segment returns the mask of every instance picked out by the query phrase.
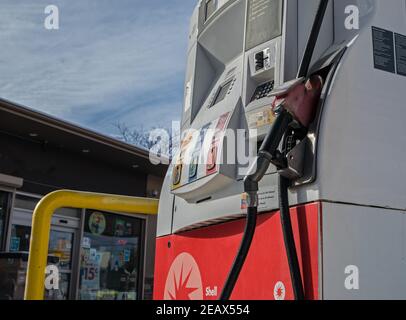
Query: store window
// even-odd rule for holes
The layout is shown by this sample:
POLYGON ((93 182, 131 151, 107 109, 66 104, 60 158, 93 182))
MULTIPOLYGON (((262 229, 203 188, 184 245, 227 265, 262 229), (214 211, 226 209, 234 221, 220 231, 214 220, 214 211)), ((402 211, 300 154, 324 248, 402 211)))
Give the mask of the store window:
MULTIPOLYGON (((48 300, 65 300, 75 298, 76 273, 78 265, 79 234, 81 209, 67 208, 63 208, 57 210, 53 216, 49 239, 48 254, 48 267, 47 276, 58 275, 50 282, 46 280, 45 294, 44 298, 48 300), (57 284, 55 279, 58 279, 57 284)), ((6 250, 14 258, 10 260, 18 264, 20 275, 25 274, 26 270, 32 230, 32 216, 34 208, 40 200, 40 197, 16 193, 12 214, 10 218, 10 228, 9 241, 6 250)), ((14 281, 12 276, 15 288, 24 287, 25 284, 14 281)), ((22 295, 12 295, 13 299, 22 299, 22 295)), ((25 282, 25 275, 22 277, 25 282)))
MULTIPOLYGON (((61 231, 53 229, 50 233, 50 239, 48 253, 48 260, 53 262, 51 264, 57 266, 59 274, 59 283, 57 289, 45 290, 45 299, 50 300, 65 300, 69 299, 72 264, 72 253, 74 237, 73 232, 61 231)), ((31 226, 17 225, 12 225, 11 232, 11 239, 9 248, 9 252, 14 253, 26 253, 28 256, 30 242, 31 230, 31 226)), ((26 272, 26 263, 24 266, 24 272, 26 272)))
POLYGON ((124 216, 101 212, 87 211, 85 219, 84 233, 82 241, 80 277, 79 299, 84 300, 132 300, 141 299, 143 254, 144 220, 131 217, 124 216))
POLYGON ((8 207, 9 193, 4 192, 0 192, 0 250, 2 249, 4 244, 5 238, 6 221, 8 209, 8 207))

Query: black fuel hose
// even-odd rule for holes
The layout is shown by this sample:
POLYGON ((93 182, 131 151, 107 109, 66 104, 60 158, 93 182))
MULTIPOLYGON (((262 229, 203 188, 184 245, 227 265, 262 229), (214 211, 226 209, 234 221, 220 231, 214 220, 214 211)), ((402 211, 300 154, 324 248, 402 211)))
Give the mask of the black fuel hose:
POLYGON ((270 131, 263 142, 254 166, 250 170, 244 180, 244 190, 247 195, 247 213, 246 224, 240 248, 234 261, 233 265, 225 283, 220 299, 223 301, 229 300, 231 296, 246 259, 252 243, 256 228, 258 199, 258 182, 262 180, 267 171, 271 162, 277 160, 274 158, 279 144, 293 119, 290 113, 283 109, 275 121, 270 131))
POLYGON ((257 206, 249 206, 247 212, 247 219, 243 239, 240 246, 238 253, 233 264, 233 266, 228 276, 227 280, 220 297, 220 301, 226 301, 230 299, 230 298, 245 262, 247 256, 253 239, 256 227, 257 219, 257 206))
POLYGON ((297 78, 306 77, 308 74, 310 66, 317 43, 322 25, 324 20, 325 13, 329 4, 329 0, 320 0, 320 1, 309 37, 301 62, 298 72, 297 78))
POLYGON ((290 184, 289 180, 281 175, 279 175, 279 197, 280 215, 285 247, 286 252, 289 266, 291 280, 295 298, 295 300, 304 300, 305 296, 299 263, 295 243, 291 220, 289 203, 288 194, 288 189, 290 184))

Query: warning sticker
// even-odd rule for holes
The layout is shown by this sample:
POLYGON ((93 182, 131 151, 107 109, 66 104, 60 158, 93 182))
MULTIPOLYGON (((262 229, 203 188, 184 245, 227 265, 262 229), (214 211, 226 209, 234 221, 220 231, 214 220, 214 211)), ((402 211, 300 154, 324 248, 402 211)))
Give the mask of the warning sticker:
MULTIPOLYGON (((258 193, 258 211, 263 212, 267 211, 272 210, 275 208, 275 201, 277 200, 276 195, 276 188, 274 187, 263 187, 258 193)), ((243 193, 241 197, 241 210, 244 211, 247 209, 247 194, 243 193)))
POLYGON ((406 36, 398 34, 395 34, 396 59, 397 71, 398 75, 406 76, 406 36))
POLYGON ((374 65, 376 69, 382 70, 388 72, 395 73, 395 59, 394 38, 394 34, 393 32, 382 29, 376 27, 372 27, 373 42, 374 60, 374 65))

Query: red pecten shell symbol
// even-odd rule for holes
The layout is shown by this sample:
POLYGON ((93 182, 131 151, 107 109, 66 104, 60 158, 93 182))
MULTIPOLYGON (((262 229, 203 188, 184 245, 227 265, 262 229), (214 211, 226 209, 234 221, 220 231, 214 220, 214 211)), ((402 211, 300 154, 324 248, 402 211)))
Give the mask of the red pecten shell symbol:
POLYGON ((181 253, 172 264, 167 277, 164 294, 164 300, 203 300, 203 289, 201 276, 199 268, 194 258, 189 253, 181 253))

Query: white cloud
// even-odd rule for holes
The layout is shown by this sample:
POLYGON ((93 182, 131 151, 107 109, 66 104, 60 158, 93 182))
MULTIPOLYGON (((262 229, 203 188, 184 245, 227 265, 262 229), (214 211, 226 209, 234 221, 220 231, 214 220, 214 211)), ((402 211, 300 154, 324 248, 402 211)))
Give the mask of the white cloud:
POLYGON ((108 131, 109 124, 123 120, 133 126, 143 123, 145 127, 156 125, 157 114, 161 119, 179 118, 186 53, 187 29, 194 2, 190 0, 55 0, 51 2, 59 7, 60 19, 60 29, 51 31, 44 29, 43 22, 45 17, 44 9, 50 2, 41 0, 2 0, 0 7, 0 40, 2 47, 0 54, 0 96, 49 113, 67 120, 72 120, 100 130, 104 128, 108 131), (157 105, 151 104, 149 95, 162 102, 157 105), (168 102, 164 97, 169 94, 168 102), (173 90, 180 91, 175 94, 173 90))

